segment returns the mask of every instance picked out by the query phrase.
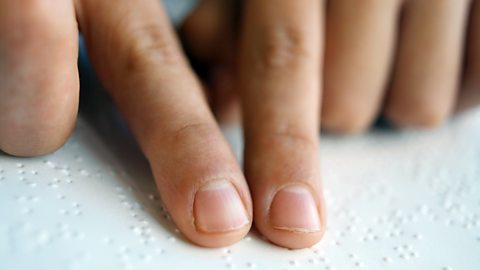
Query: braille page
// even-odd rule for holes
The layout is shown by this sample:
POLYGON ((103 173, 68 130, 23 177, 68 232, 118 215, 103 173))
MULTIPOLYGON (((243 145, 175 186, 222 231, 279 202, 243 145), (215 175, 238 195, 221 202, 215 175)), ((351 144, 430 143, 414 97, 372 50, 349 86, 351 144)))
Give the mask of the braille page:
MULTIPOLYGON (((397 132, 386 130, 377 130, 361 136, 350 138, 323 136, 321 149, 322 169, 328 212, 328 230, 323 240, 313 247, 301 250, 289 250, 272 245, 254 231, 239 243, 225 248, 209 249, 198 247, 186 241, 170 219, 159 198, 146 163, 130 138, 112 127, 109 133, 102 133, 82 117, 67 145, 51 155, 27 159, 10 157, 0 154, 0 270, 134 269, 260 269, 264 270, 305 269, 436 269, 441 270, 480 269, 480 110, 457 118, 444 127, 432 132, 397 132)), ((241 152, 241 137, 238 129, 226 127, 225 131, 237 154, 241 152)))

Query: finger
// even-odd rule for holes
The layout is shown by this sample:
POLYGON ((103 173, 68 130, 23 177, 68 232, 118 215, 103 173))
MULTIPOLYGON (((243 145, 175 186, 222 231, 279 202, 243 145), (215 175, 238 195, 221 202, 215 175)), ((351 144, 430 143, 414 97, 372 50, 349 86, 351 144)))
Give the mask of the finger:
POLYGON ((466 19, 467 1, 430 0, 432 1, 408 1, 405 8, 401 30, 399 48, 393 77, 392 88, 387 99, 386 110, 386 116, 393 122, 400 126, 415 127, 431 127, 440 124, 451 112, 456 99, 457 93, 462 52, 464 31, 466 19))
POLYGON ((74 7, 71 1, 41 0, 43 1, 0 1, 0 149, 10 154, 20 156, 41 155, 52 151, 63 145, 74 126, 78 105, 78 73, 77 69, 78 35, 74 7))
POLYGON ((233 21, 234 17, 233 2, 230 0, 202 0, 189 16, 185 20, 180 29, 183 38, 190 52, 199 60, 208 62, 229 56, 230 50, 234 36, 234 26, 233 21))
POLYGON ((234 81, 234 75, 235 73, 233 59, 235 39, 235 7, 233 1, 229 0, 203 0, 185 21, 181 28, 182 39, 191 55, 195 67, 205 74, 206 84, 208 88, 209 100, 213 111, 215 115, 220 122, 238 121, 239 117, 238 95, 235 90, 234 81))
POLYGON ((319 82, 322 22, 321 17, 321 1, 276 1, 274 6, 268 0, 246 1, 245 13, 239 61, 240 75, 239 82, 241 86, 246 146, 245 153, 245 171, 254 202, 254 221, 259 231, 276 244, 291 248, 300 248, 309 246, 319 241, 323 233, 325 221, 322 192, 319 173, 318 148, 319 82))
POLYGON ((135 1, 121 0, 112 5, 110 1, 84 0, 82 6, 81 25, 94 66, 126 118, 151 166, 161 197, 176 224, 186 237, 198 244, 212 247, 230 244, 239 240, 248 232, 251 222, 251 205, 249 191, 240 169, 231 151, 218 128, 202 94, 199 83, 195 78, 180 50, 164 11, 157 0, 145 0, 135 1))
POLYGON ((467 109, 480 104, 480 1, 474 0, 471 5, 467 40, 466 45, 465 68, 462 90, 461 90, 458 101, 457 108, 460 111, 467 109))
POLYGON ((327 6, 326 29, 325 76, 325 83, 322 108, 322 126, 328 130, 337 132, 354 133, 364 130, 369 127, 379 111, 390 68, 393 53, 397 16, 399 9, 399 1, 370 0, 364 1, 339 0, 337 1, 329 1, 327 6))

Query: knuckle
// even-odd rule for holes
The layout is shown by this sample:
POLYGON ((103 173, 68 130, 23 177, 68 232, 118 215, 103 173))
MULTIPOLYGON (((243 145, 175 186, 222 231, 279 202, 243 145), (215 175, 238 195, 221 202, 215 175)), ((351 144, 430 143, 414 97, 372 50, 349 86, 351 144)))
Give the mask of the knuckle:
POLYGON ((182 141, 187 137, 193 136, 198 137, 202 137, 204 138, 210 136, 208 135, 212 133, 212 130, 214 130, 214 126, 210 123, 204 122, 189 122, 191 123, 186 123, 172 130, 172 138, 176 141, 182 141))
POLYGON ((292 27, 271 27, 266 30, 263 42, 261 57, 260 56, 261 65, 266 68, 288 68, 298 64, 304 63, 309 61, 313 62, 317 60, 315 57, 315 49, 308 41, 308 36, 302 30, 292 27))
POLYGON ((143 23, 137 26, 133 27, 132 26, 128 32, 129 39, 127 43, 125 64, 127 70, 132 71, 141 70, 152 65, 161 65, 165 68, 176 66, 181 62, 182 57, 180 52, 174 39, 168 36, 158 23, 143 23))
POLYGON ((280 126, 271 128, 270 136, 261 136, 266 139, 267 143, 271 143, 278 146, 285 146, 289 149, 317 149, 318 145, 318 138, 317 134, 312 134, 312 133, 293 125, 286 126, 280 126))
POLYGON ((17 0, 16 3, 22 10, 30 12, 35 14, 35 13, 43 16, 44 15, 48 14, 48 8, 49 8, 53 6, 55 1, 47 0, 17 0))

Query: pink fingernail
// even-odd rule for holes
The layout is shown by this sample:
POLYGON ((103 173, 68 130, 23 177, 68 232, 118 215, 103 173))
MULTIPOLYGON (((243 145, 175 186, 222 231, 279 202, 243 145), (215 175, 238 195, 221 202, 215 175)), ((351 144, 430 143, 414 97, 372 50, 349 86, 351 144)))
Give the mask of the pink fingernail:
POLYGON ((208 183, 197 191, 195 198, 194 205, 195 226, 196 226, 198 230, 211 233, 232 231, 243 227, 249 223, 249 219, 246 210, 238 193, 234 186, 229 181, 213 181, 208 183))
POLYGON ((317 207, 314 198, 311 193, 306 187, 299 185, 293 185, 291 186, 287 186, 278 191, 272 202, 270 210, 270 220, 273 227, 277 229, 295 232, 309 233, 321 231, 321 223, 317 207))

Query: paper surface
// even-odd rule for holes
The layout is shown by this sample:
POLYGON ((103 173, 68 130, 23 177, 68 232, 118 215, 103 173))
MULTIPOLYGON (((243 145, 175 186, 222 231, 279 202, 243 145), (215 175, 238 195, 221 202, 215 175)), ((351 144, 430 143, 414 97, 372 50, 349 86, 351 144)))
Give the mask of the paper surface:
MULTIPOLYGON (((458 118, 435 132, 399 132, 380 130, 354 138, 322 137, 322 170, 328 208, 328 231, 320 244, 308 249, 292 251, 274 246, 263 239, 255 232, 233 246, 217 249, 200 248, 186 241, 178 231, 161 205, 147 165, 130 138, 111 126, 108 133, 93 128, 82 116, 73 135, 64 147, 49 156, 25 159, 0 155, 0 269, 18 270, 37 269, 224 269, 421 269, 480 269, 480 110, 458 118)), ((226 133, 237 154, 241 152, 241 137, 238 129, 227 129, 226 133)))

